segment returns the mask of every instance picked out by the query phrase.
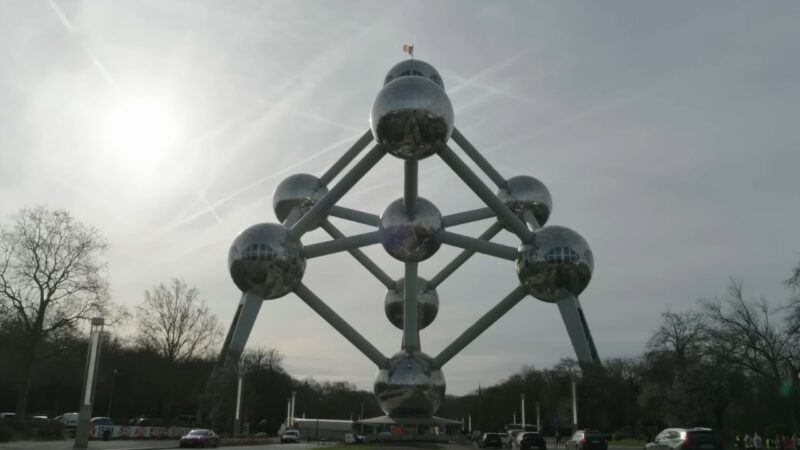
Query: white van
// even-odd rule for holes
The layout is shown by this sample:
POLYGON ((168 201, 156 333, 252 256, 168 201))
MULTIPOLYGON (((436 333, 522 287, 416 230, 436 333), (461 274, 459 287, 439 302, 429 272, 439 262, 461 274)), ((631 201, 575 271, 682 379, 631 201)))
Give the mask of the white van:
POLYGON ((70 413, 65 413, 54 418, 53 417, 53 421, 62 423, 65 428, 76 428, 78 424, 79 418, 79 413, 75 412, 70 413))

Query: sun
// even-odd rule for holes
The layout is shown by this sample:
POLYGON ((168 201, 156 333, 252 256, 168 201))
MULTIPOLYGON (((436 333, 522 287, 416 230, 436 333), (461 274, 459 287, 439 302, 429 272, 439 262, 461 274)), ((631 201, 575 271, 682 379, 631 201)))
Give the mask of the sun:
POLYGON ((175 149, 183 141, 184 133, 182 116, 174 105, 168 99, 156 97, 131 96, 116 100, 102 119, 102 139, 105 150, 112 154, 116 160, 132 169, 152 169, 175 149))

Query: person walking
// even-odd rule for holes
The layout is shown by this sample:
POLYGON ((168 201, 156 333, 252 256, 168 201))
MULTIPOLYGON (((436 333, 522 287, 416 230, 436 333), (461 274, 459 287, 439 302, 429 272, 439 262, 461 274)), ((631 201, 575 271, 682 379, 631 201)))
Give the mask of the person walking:
POLYGON ((765 448, 768 450, 774 450, 774 441, 772 437, 767 436, 764 441, 765 441, 765 448))
POLYGON ((762 439, 758 433, 754 433, 753 441, 753 445, 755 449, 756 450, 763 450, 763 443, 762 439))
POLYGON ((750 433, 746 433, 744 437, 744 444, 745 450, 753 450, 753 438, 748 434, 750 433))

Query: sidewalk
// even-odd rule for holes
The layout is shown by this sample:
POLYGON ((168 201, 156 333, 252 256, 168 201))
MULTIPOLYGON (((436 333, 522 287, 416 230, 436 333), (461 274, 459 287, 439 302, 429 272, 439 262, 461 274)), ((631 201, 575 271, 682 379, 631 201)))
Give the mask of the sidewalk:
MULTIPOLYGON (((98 441, 94 440, 89 442, 88 450, 147 450, 177 448, 178 439, 162 440, 128 440, 118 439, 120 440, 98 441)), ((0 450, 73 450, 74 439, 72 439, 57 441, 20 441, 4 442, 0 443, 0 450)))

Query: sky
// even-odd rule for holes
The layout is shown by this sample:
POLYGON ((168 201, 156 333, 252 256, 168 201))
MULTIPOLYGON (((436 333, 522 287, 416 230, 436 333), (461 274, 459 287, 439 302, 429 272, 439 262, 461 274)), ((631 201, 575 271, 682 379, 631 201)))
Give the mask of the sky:
MULTIPOLYGON (((334 1, 150 1, 8 0, 0 2, 0 222, 24 207, 38 205, 70 210, 78 220, 96 227, 108 238, 107 273, 115 303, 134 310, 146 289, 177 276, 197 288, 227 330, 241 295, 227 272, 227 251, 236 234, 255 223, 276 222, 270 194, 281 180, 292 173, 322 174, 368 127, 369 111, 389 67, 404 59, 402 44, 414 43, 416 57, 436 66, 455 110, 455 125, 504 176, 531 175, 546 183, 555 203, 549 222, 577 230, 592 246, 596 271, 580 299, 601 358, 640 355, 664 311, 693 309, 698 299, 723 295, 731 277, 743 281, 746 293, 780 305, 789 295, 781 284, 800 257, 800 195, 797 109, 800 102, 800 3, 791 1, 632 2, 334 1)), ((544 368, 574 354, 556 306, 528 297, 444 367, 448 393, 457 395, 498 382, 524 366, 544 368)), ((322 381, 346 380, 371 391, 376 367, 293 294, 264 303, 247 346, 278 348, 290 375, 322 381)), ((387 356, 400 350, 401 332, 389 323, 383 312, 384 287, 346 253, 309 260, 303 282, 387 356)), ((513 262, 478 254, 439 287, 440 307, 436 321, 421 333, 422 351, 435 355, 518 284, 513 262)), ((377 214, 403 193, 402 161, 388 155, 340 201, 341 205, 377 214)), ((435 156, 421 161, 419 193, 446 214, 481 207, 481 201, 435 156)), ((459 251, 445 247, 420 265, 420 275, 429 279, 459 251)), ((403 265, 375 245, 364 250, 394 278, 402 277, 403 265)), ((453 230, 475 237, 491 224, 485 220, 453 230)), ((346 235, 370 231, 363 225, 334 221, 346 235)), ((327 240, 319 230, 302 237, 305 244, 327 240)), ((495 241, 517 246, 517 239, 506 232, 495 241)), ((135 331, 130 323, 113 331, 125 335, 135 331)))

